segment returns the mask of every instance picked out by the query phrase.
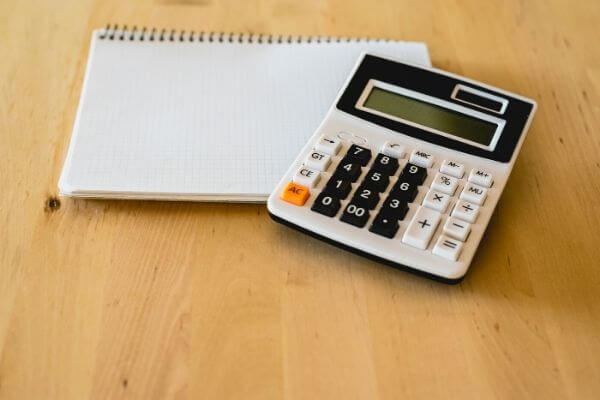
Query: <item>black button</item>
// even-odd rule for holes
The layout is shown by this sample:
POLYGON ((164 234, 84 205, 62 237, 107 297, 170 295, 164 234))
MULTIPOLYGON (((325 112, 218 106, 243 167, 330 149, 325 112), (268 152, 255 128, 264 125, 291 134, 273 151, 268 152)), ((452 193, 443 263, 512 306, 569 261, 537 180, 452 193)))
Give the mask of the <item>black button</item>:
POLYGON ((356 181, 360 175, 362 171, 360 164, 353 160, 345 158, 340 163, 336 169, 335 175, 343 176, 348 179, 352 182, 356 181))
POLYGON ((366 166, 372 157, 371 150, 367 149, 368 148, 363 147, 353 144, 349 149, 346 154, 345 158, 352 160, 358 163, 362 166, 366 166))
POLYGON ((374 219, 369 231, 389 238, 393 238, 399 228, 398 220, 389 216, 385 214, 379 213, 374 219))
POLYGON ((407 163, 400 176, 404 181, 410 181, 414 182, 418 185, 422 184, 427 176, 427 169, 418 166, 413 164, 407 163))
POLYGON ((366 223, 369 218, 369 211, 364 207, 359 204, 357 204, 353 201, 347 205, 340 219, 342 221, 358 227, 364 227, 366 223))
POLYGON ((418 191, 418 186, 416 182, 404 180, 402 177, 396 183, 392 189, 391 193, 399 198, 401 198, 405 201, 409 203, 413 201, 418 191))
POLYGON ((369 210, 375 208, 375 207, 379 201, 379 193, 373 189, 367 186, 362 185, 355 191, 354 197, 352 201, 363 206, 369 210))
POLYGON ((399 165, 397 158, 387 156, 381 153, 379 153, 376 158, 373 164, 372 169, 379 172, 389 175, 393 175, 397 170, 399 165))
POLYGON ((326 186, 328 192, 332 194, 339 199, 343 199, 347 197, 351 189, 351 180, 342 175, 334 174, 328 181, 326 186))
POLYGON ((389 176, 384 173, 376 171, 372 168, 367 174, 364 179, 363 184, 370 187, 379 192, 384 192, 389 184, 390 181, 389 176))
POLYGON ((403 220, 406 215, 408 211, 408 206, 407 201, 403 198, 392 193, 388 196, 384 202, 379 214, 384 214, 394 219, 399 220, 403 220))
POLYGON ((340 200, 331 193, 324 191, 316 198, 311 210, 324 215, 331 217, 335 216, 339 209, 341 205, 340 200))

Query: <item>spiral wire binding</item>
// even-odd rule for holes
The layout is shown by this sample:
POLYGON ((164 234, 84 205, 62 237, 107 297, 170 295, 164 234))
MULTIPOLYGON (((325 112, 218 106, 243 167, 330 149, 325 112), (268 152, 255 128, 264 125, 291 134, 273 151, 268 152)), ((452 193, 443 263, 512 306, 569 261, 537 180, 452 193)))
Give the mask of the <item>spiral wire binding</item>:
POLYGON ((389 39, 371 39, 367 37, 349 37, 280 35, 264 34, 204 31, 197 32, 193 31, 169 29, 157 29, 155 26, 150 29, 144 26, 140 29, 134 25, 131 29, 126 25, 121 26, 118 24, 107 24, 105 28, 100 31, 98 38, 102 40, 119 41, 133 41, 186 42, 250 43, 267 44, 317 43, 384 42, 389 42, 389 39))

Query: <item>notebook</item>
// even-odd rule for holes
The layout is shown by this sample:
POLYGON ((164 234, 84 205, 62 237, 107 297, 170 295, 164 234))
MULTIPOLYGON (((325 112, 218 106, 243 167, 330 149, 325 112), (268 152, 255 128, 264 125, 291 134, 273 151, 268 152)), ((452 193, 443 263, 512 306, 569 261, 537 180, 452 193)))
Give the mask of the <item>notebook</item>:
POLYGON ((409 62, 430 66, 427 48, 424 43, 317 37, 302 37, 133 29, 110 27, 93 32, 84 81, 70 144, 59 182, 61 195, 80 197, 263 202, 326 113, 361 52, 368 51, 393 56, 409 62))

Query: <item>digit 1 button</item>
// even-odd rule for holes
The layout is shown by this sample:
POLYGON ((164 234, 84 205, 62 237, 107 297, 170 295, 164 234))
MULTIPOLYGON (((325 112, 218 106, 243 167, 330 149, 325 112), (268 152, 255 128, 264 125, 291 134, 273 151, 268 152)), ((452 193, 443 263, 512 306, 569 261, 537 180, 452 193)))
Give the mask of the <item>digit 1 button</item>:
POLYGON ((334 195, 325 191, 323 192, 316 198, 311 210, 324 215, 331 217, 335 216, 341 206, 339 198, 334 197, 334 195))
POLYGON ((352 182, 356 181, 362 172, 361 166, 353 160, 348 159, 344 158, 338 166, 336 170, 335 175, 340 175, 344 177, 352 182))
POLYGON ((351 201, 346 207, 340 219, 342 221, 357 227, 364 227, 366 223, 369 218, 369 211, 364 207, 351 201))
POLYGON ((326 187, 328 192, 332 193, 336 197, 340 199, 345 199, 349 193, 351 189, 351 182, 349 179, 345 179, 345 177, 341 175, 336 174, 331 177, 327 183, 326 187))
POLYGON ((431 189, 427 194, 424 199, 422 204, 426 207, 433 209, 442 213, 445 213, 450 201, 450 196, 446 194, 439 192, 435 191, 431 189))
POLYGON ((427 171, 426 169, 413 164, 407 163, 400 176, 404 181, 411 181, 417 184, 417 185, 421 185, 424 181, 427 176, 427 171))
POLYGON ((384 192, 389 184, 390 180, 388 175, 378 172, 373 169, 371 169, 368 173, 364 179, 363 184, 373 189, 378 192, 384 192))
POLYGON ((281 193, 281 198, 285 201, 298 206, 303 206, 310 195, 310 192, 308 188, 304 186, 291 182, 289 182, 281 193))
POLYGON ((307 167, 301 167, 298 171, 294 176, 293 181, 300 184, 311 188, 316 186, 320 179, 320 174, 318 171, 311 169, 307 167))
POLYGON ((401 177, 396 183, 392 189, 391 193, 398 197, 402 198, 404 201, 409 203, 413 201, 416 196, 418 189, 417 183, 410 181, 404 181, 401 177))
POLYGON ((366 166, 370 160, 372 155, 370 150, 364 147, 353 144, 349 149, 346 154, 346 158, 350 159, 356 162, 362 166, 366 166))
POLYGON ((310 151, 310 153, 305 163, 309 167, 315 169, 319 171, 326 171, 329 165, 331 160, 329 155, 318 151, 310 151))
POLYGON ((456 261, 463 247, 463 243, 457 240, 448 237, 442 234, 438 239, 432 251, 434 254, 442 257, 452 261, 456 261))
POLYGON ((387 175, 393 175, 397 170, 399 165, 397 159, 386 155, 381 153, 379 153, 376 158, 372 166, 373 170, 383 173, 387 175))
POLYGON ((359 204, 369 210, 373 209, 379 201, 379 196, 378 192, 367 186, 361 185, 356 191, 353 200, 354 203, 359 204))
POLYGON ((398 220, 389 216, 385 214, 379 213, 375 218, 369 230, 369 231, 391 239, 395 235, 399 228, 398 220))

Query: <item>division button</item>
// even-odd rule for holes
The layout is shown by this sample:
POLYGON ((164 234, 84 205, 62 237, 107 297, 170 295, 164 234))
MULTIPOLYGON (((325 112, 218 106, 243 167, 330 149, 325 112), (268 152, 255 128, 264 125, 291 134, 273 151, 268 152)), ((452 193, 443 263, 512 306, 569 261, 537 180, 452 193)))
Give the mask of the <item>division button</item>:
POLYGON ((341 140, 336 137, 321 137, 315 146, 316 150, 317 150, 330 155, 335 155, 338 153, 341 146, 341 140))
POLYGON ((432 155, 428 153, 418 150, 413 150, 410 157, 409 162, 412 164, 414 164, 424 168, 430 168, 433 164, 434 159, 432 155))
POLYGON ((479 213, 479 206, 472 203, 467 202, 461 199, 455 206, 451 214, 452 217, 455 217, 467 222, 471 223, 475 222, 479 213))
POLYGON ((454 177, 460 179, 463 177, 465 171, 465 167, 463 164, 457 163, 453 161, 444 160, 440 168, 440 172, 454 177))
POLYGON ((423 183, 427 176, 427 171, 425 168, 412 164, 408 163, 402 171, 400 178, 406 181, 408 180, 420 185, 423 183))
POLYGON ((372 156, 371 151, 367 148, 353 144, 349 149, 345 157, 346 158, 358 163, 362 166, 366 166, 370 160, 372 156))
POLYGON ((331 193, 336 197, 340 199, 345 199, 348 195, 351 190, 351 180, 342 175, 334 174, 329 180, 326 185, 327 191, 331 193))
POLYGON ((398 168, 399 164, 397 158, 391 157, 381 153, 379 153, 376 158, 372 166, 373 170, 383 173, 387 175, 394 175, 398 168))
POLYGON ((424 199, 422 204, 426 207, 440 212, 444 214, 450 202, 450 196, 447 194, 435 191, 436 190, 431 189, 427 194, 424 199))
POLYGON ((480 205, 484 205, 483 204, 487 196, 488 189, 481 187, 471 183, 467 183, 464 188, 460 195, 460 199, 480 205))
POLYGON ((423 207, 419 207, 402 238, 402 242, 411 246, 421 249, 426 249, 441 219, 441 215, 439 212, 423 207))
POLYGON ((340 200, 330 193, 324 191, 316 198, 311 210, 324 215, 331 217, 335 216, 341 206, 340 200))
POLYGON ((493 182, 493 176, 489 173, 481 169, 475 168, 471 170, 468 179, 468 181, 478 185, 483 186, 488 188, 492 186, 493 182))
POLYGON ((395 143, 387 141, 384 145, 382 149, 382 153, 390 157, 394 157, 395 158, 400 159, 404 158, 405 154, 405 146, 395 143))
POLYGON ((397 219, 391 217, 385 214, 379 213, 374 219, 369 231, 388 238, 393 238, 397 232, 399 228, 399 224, 397 219))
POLYGON ((364 207, 351 201, 346 207, 340 219, 342 221, 348 223, 357 227, 364 227, 369 218, 370 214, 368 210, 364 207))
POLYGON ((459 256, 463 246, 463 243, 457 240, 448 237, 442 234, 438 239, 433 249, 433 254, 437 255, 452 261, 456 261, 459 256))
POLYGON ((362 171, 360 164, 351 159, 344 158, 340 163, 336 169, 335 175, 343 176, 348 179, 352 182, 356 181, 360 175, 362 171))
POLYGON ((310 192, 308 188, 297 183, 289 182, 284 189, 281 194, 281 198, 285 201, 298 206, 303 206, 309 197, 310 196, 310 192))
POLYGON ((307 167, 301 167, 294 176, 293 180, 294 182, 310 188, 314 188, 320 179, 320 173, 317 171, 307 167))
POLYGON ((432 182, 431 188, 444 193, 448 194, 452 196, 456 190, 459 181, 455 178, 441 173, 437 173, 432 182))
POLYGON ((326 171, 329 165, 331 160, 330 156, 322 152, 314 150, 310 152, 310 153, 305 163, 308 167, 315 169, 319 171, 326 171))
POLYGON ((444 234, 458 240, 464 242, 468 236, 470 232, 471 228, 470 224, 461 220, 451 217, 446 220, 443 230, 444 234))

